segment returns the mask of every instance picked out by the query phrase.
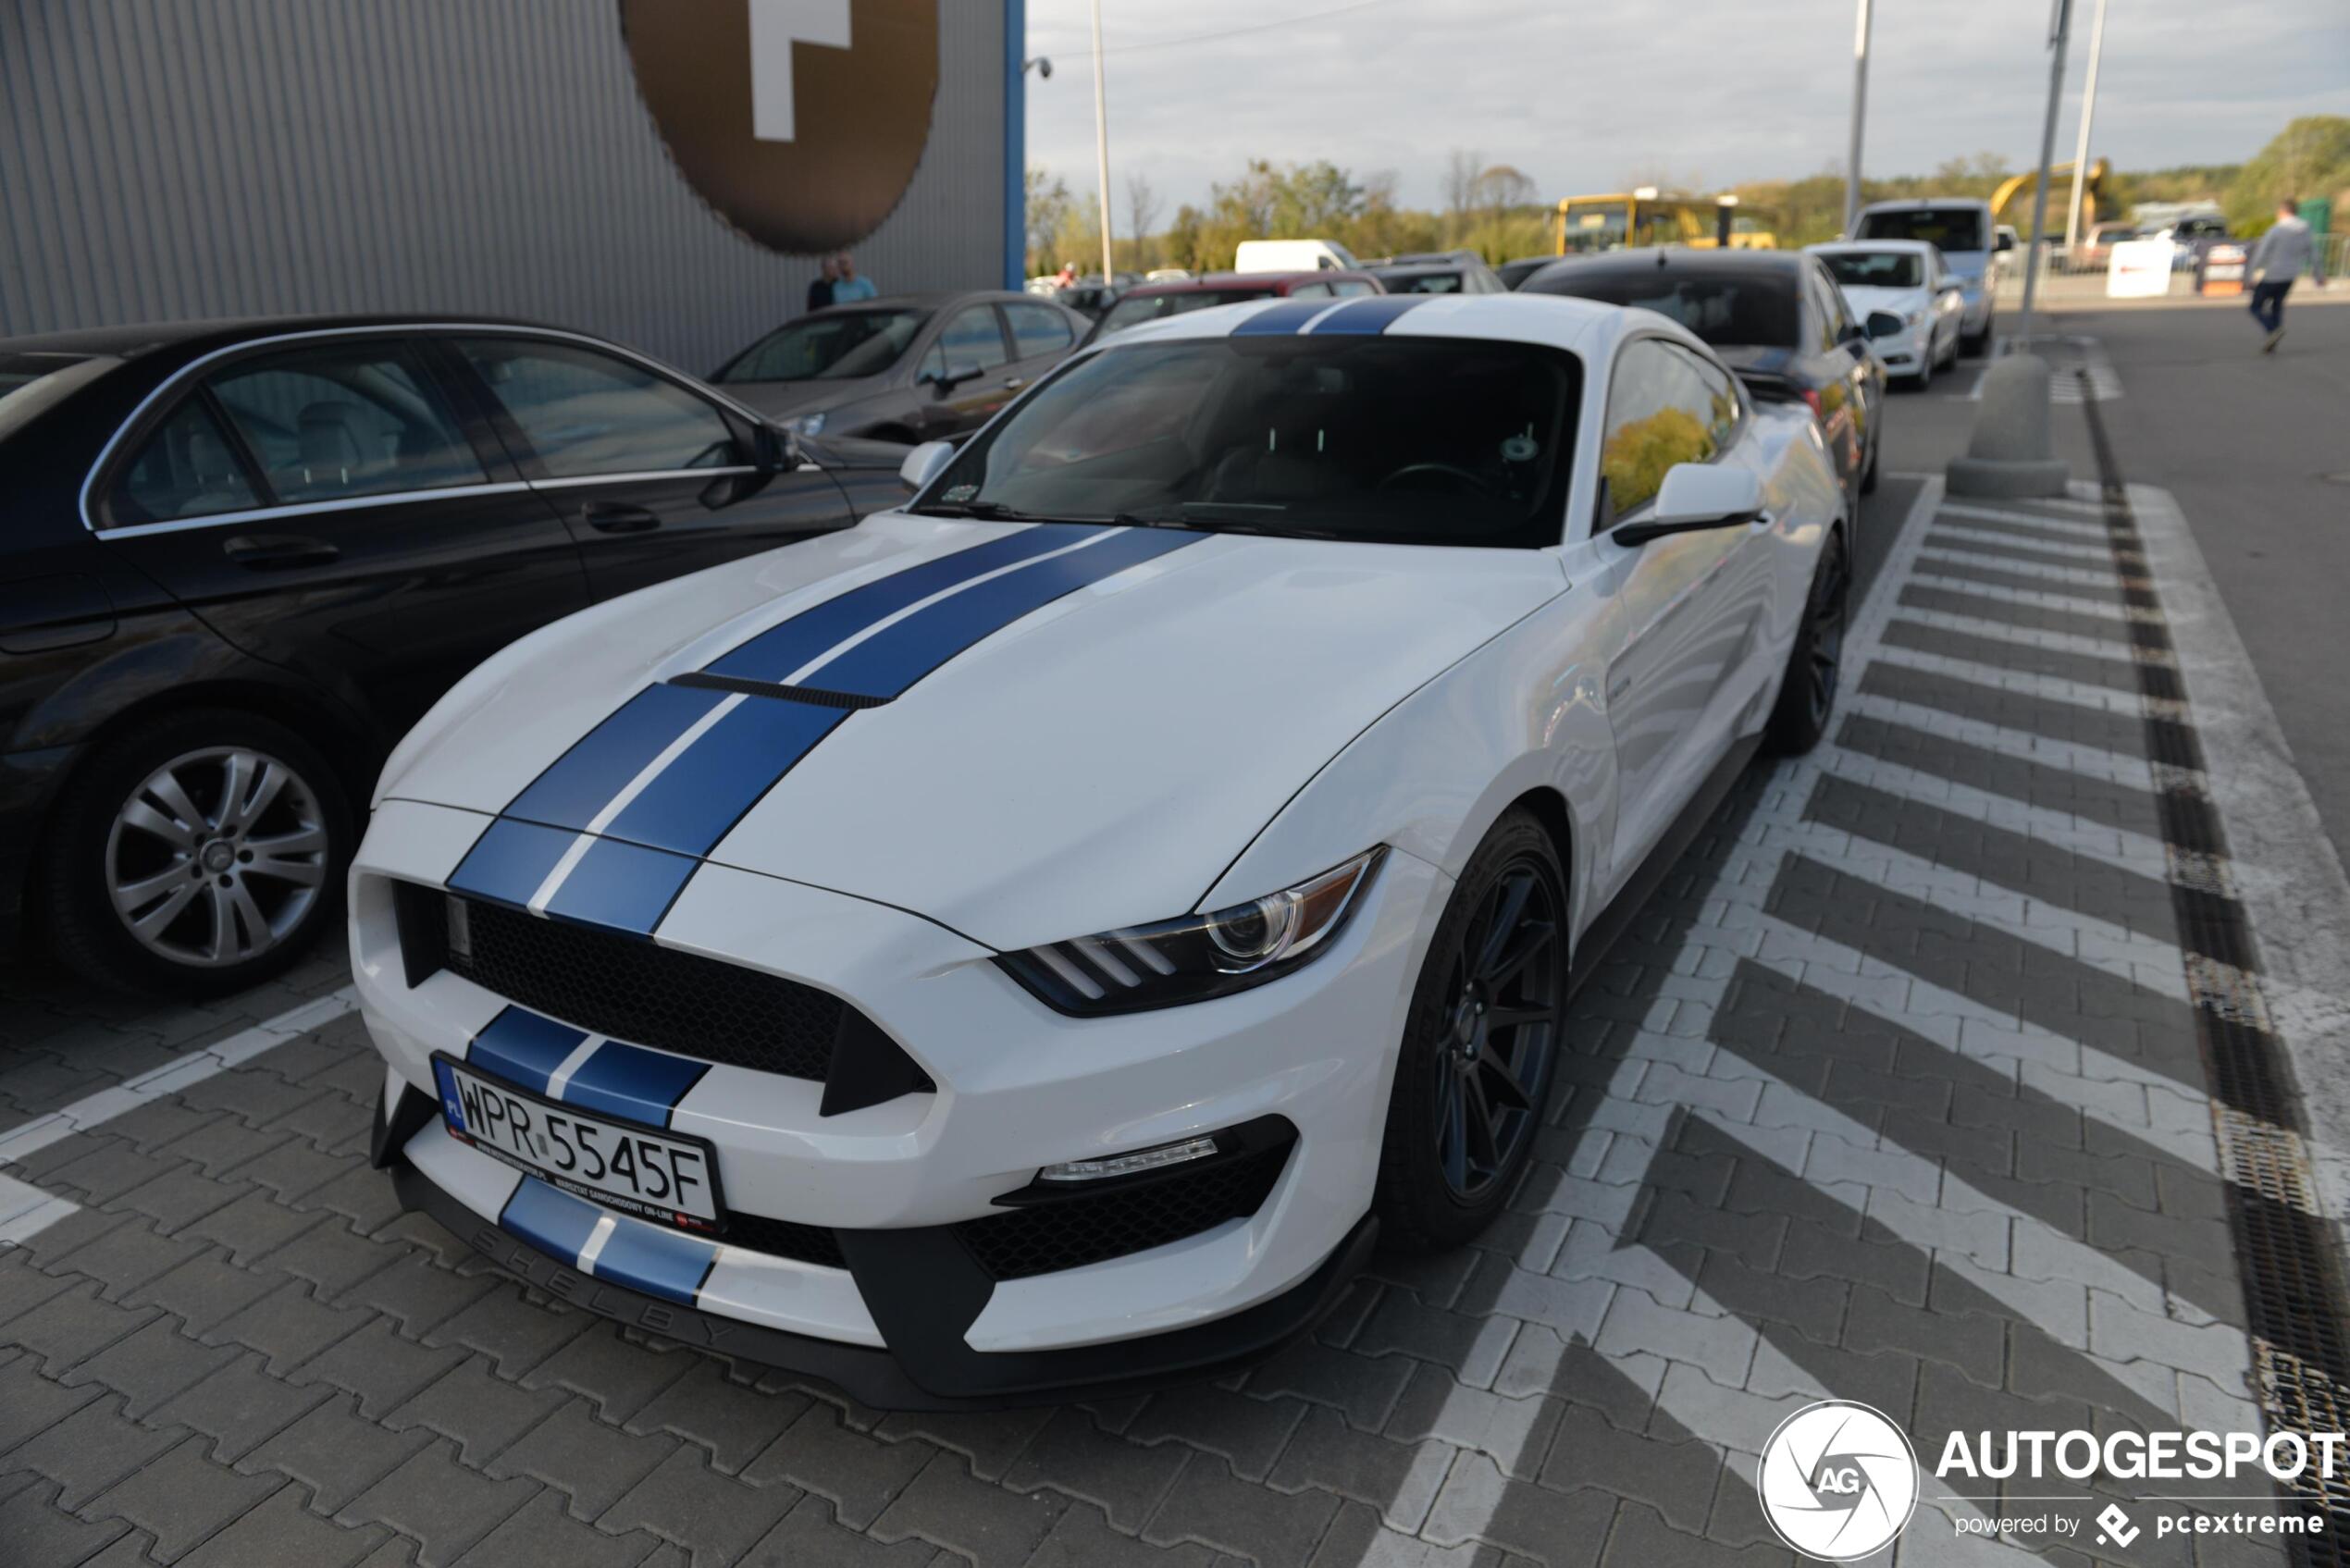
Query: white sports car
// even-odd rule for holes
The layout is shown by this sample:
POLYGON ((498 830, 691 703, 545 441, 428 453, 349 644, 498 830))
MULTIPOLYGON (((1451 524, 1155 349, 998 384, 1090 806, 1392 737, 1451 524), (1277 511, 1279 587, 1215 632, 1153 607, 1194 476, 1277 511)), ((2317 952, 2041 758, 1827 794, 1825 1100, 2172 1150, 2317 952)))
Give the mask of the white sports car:
POLYGON ((911 502, 847 531, 616 599, 526 637, 457 685, 390 759, 352 878, 352 947, 366 1021, 389 1065, 375 1147, 405 1199, 534 1285, 672 1338, 821 1377, 883 1408, 1015 1402, 1225 1374, 1311 1327, 1377 1242, 1456 1246, 1492 1220, 1531 1153, 1563 1041, 1568 990, 1763 739, 1798 752, 1818 739, 1834 696, 1849 576, 1843 500, 1807 410, 1754 404, 1699 340, 1658 316, 1568 298, 1515 296, 1268 302, 1169 318, 1074 358, 962 447, 914 450, 911 502))

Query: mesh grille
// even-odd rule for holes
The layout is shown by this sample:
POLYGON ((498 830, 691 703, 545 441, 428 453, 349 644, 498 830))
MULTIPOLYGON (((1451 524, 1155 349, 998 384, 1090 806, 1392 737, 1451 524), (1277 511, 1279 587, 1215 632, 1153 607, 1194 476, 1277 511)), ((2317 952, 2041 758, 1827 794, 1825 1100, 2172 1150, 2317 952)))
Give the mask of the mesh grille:
POLYGON ((831 1268, 845 1268, 847 1265, 833 1229, 736 1212, 729 1214, 726 1243, 758 1253, 831 1268))
POLYGON ((712 1062, 822 1081, 847 1005, 828 993, 759 971, 626 937, 600 932, 476 900, 463 900, 469 937, 464 952, 452 944, 445 959, 449 969, 514 1003, 593 1032, 712 1062))
POLYGON ((1287 1161, 1291 1144, 1284 1143, 1218 1162, 1191 1174, 1166 1177, 1124 1190, 1040 1204, 959 1225, 957 1230, 987 1273, 997 1280, 1016 1279, 1069 1269, 1147 1250, 1205 1231, 1227 1220, 1255 1214, 1270 1191, 1287 1161))

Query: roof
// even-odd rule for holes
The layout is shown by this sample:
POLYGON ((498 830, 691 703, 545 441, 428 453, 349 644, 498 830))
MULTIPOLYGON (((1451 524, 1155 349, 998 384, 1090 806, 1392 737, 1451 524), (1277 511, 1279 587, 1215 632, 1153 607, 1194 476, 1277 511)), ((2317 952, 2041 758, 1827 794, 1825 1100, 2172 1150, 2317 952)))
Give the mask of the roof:
POLYGON ((1101 341, 1092 352, 1109 352, 1142 343, 1220 338, 1246 329, 1252 334, 1318 336, 1321 328, 1347 325, 1389 337, 1451 337, 1529 342, 1570 351, 1589 358, 1604 355, 1631 327, 1665 327, 1678 332, 1664 317, 1571 296, 1513 294, 1478 295, 1386 294, 1342 301, 1277 299, 1185 314, 1139 325, 1101 341))
POLYGON ((1815 243, 1803 248, 1807 252, 1816 253, 1832 253, 1908 252, 1923 254, 1939 249, 1931 241, 1909 239, 1886 239, 1879 240, 1843 241, 1815 243))
POLYGON ((1370 277, 1367 269, 1329 269, 1325 268, 1249 272, 1220 272, 1185 279, 1140 284, 1124 290, 1121 298, 1144 298, 1188 293, 1242 291, 1278 289, 1302 281, 1370 277))
POLYGON ((1537 278, 1654 271, 1681 272, 1717 277, 1731 273, 1786 274, 1800 269, 1804 253, 1796 251, 1733 249, 1725 250, 1669 246, 1618 251, 1559 258, 1552 267, 1544 269, 1537 278))
POLYGON ((58 352, 130 357, 162 347, 196 343, 220 343, 300 332, 449 325, 508 327, 563 331, 546 323, 462 311, 386 315, 297 315, 221 318, 169 323, 137 324, 0 340, 0 349, 11 352, 58 352))
POLYGON ((1866 204, 1859 210, 1862 213, 1883 210, 1943 209, 1966 209, 1987 208, 1989 204, 1985 199, 1960 197, 1924 197, 1903 199, 1888 199, 1866 204))

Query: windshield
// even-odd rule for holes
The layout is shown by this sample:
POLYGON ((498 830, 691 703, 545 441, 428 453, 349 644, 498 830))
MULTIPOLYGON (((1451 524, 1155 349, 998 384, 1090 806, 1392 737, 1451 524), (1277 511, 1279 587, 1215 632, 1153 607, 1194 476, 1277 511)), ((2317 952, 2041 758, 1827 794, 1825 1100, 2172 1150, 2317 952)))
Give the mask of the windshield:
POLYGON ((884 373, 901 358, 921 327, 927 313, 910 309, 883 309, 821 313, 797 320, 761 340, 727 366, 718 378, 724 382, 787 381, 861 377, 884 373))
POLYGON ((1196 290, 1120 299, 1103 317, 1096 336, 1106 336, 1147 322, 1202 309, 1229 304, 1264 300, 1275 296, 1272 289, 1243 289, 1226 290, 1196 290))
POLYGON ((1791 347, 1797 344, 1796 274, 1788 270, 1667 268, 1646 264, 1623 265, 1608 263, 1581 267, 1563 266, 1528 279, 1521 292, 1569 295, 1654 311, 1682 325, 1715 347, 1791 347))
POLYGON ((1463 292, 1465 285, 1464 275, 1459 271, 1433 272, 1378 273, 1387 292, 1402 294, 1447 294, 1463 292))
POLYGON ((1823 253, 1821 257, 1840 286, 1909 289, 1923 286, 1923 260, 1917 253, 1905 252, 1838 253, 1823 253))
POLYGON ((1556 351, 1514 342, 1370 337, 1266 337, 1126 344, 1079 360, 966 446, 916 510, 1071 520, 1116 519, 1218 530, 1304 535, 1383 542, 1533 547, 1558 542, 1579 389, 1579 361, 1556 351))
POLYGON ((1988 250, 1981 212, 1964 208, 1943 209, 1918 207, 1871 212, 1861 216, 1856 238, 1867 240, 1911 240, 1935 243, 1947 253, 1979 252, 1988 250))

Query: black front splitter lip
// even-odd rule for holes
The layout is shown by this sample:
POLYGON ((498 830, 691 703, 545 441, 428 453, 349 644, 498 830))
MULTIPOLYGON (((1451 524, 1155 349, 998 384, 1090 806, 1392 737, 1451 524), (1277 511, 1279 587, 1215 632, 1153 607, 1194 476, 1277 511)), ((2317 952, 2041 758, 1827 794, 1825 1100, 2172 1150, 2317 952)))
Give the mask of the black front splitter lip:
MULTIPOLYGON (((429 1216, 505 1272, 532 1287, 623 1324, 674 1341, 828 1383, 872 1409, 914 1411, 998 1409, 1139 1394, 1168 1387, 1218 1379, 1254 1365, 1311 1330, 1337 1305, 1348 1284, 1368 1261, 1377 1240, 1377 1217, 1366 1216, 1313 1274, 1282 1294, 1224 1318, 1136 1339, 1061 1350, 1001 1353, 972 1352, 957 1332, 951 1344, 932 1337, 900 1353, 778 1330, 686 1307, 581 1273, 474 1213, 403 1160, 394 1160, 390 1170, 402 1205, 429 1216), (923 1369, 921 1381, 908 1371, 908 1360, 923 1369)), ((894 1292, 903 1286, 896 1269, 860 1269, 852 1249, 851 1266, 885 1334, 892 1325, 919 1322, 925 1314, 873 1306, 875 1286, 894 1292)), ((848 1232, 849 1237, 925 1233, 848 1232)))

